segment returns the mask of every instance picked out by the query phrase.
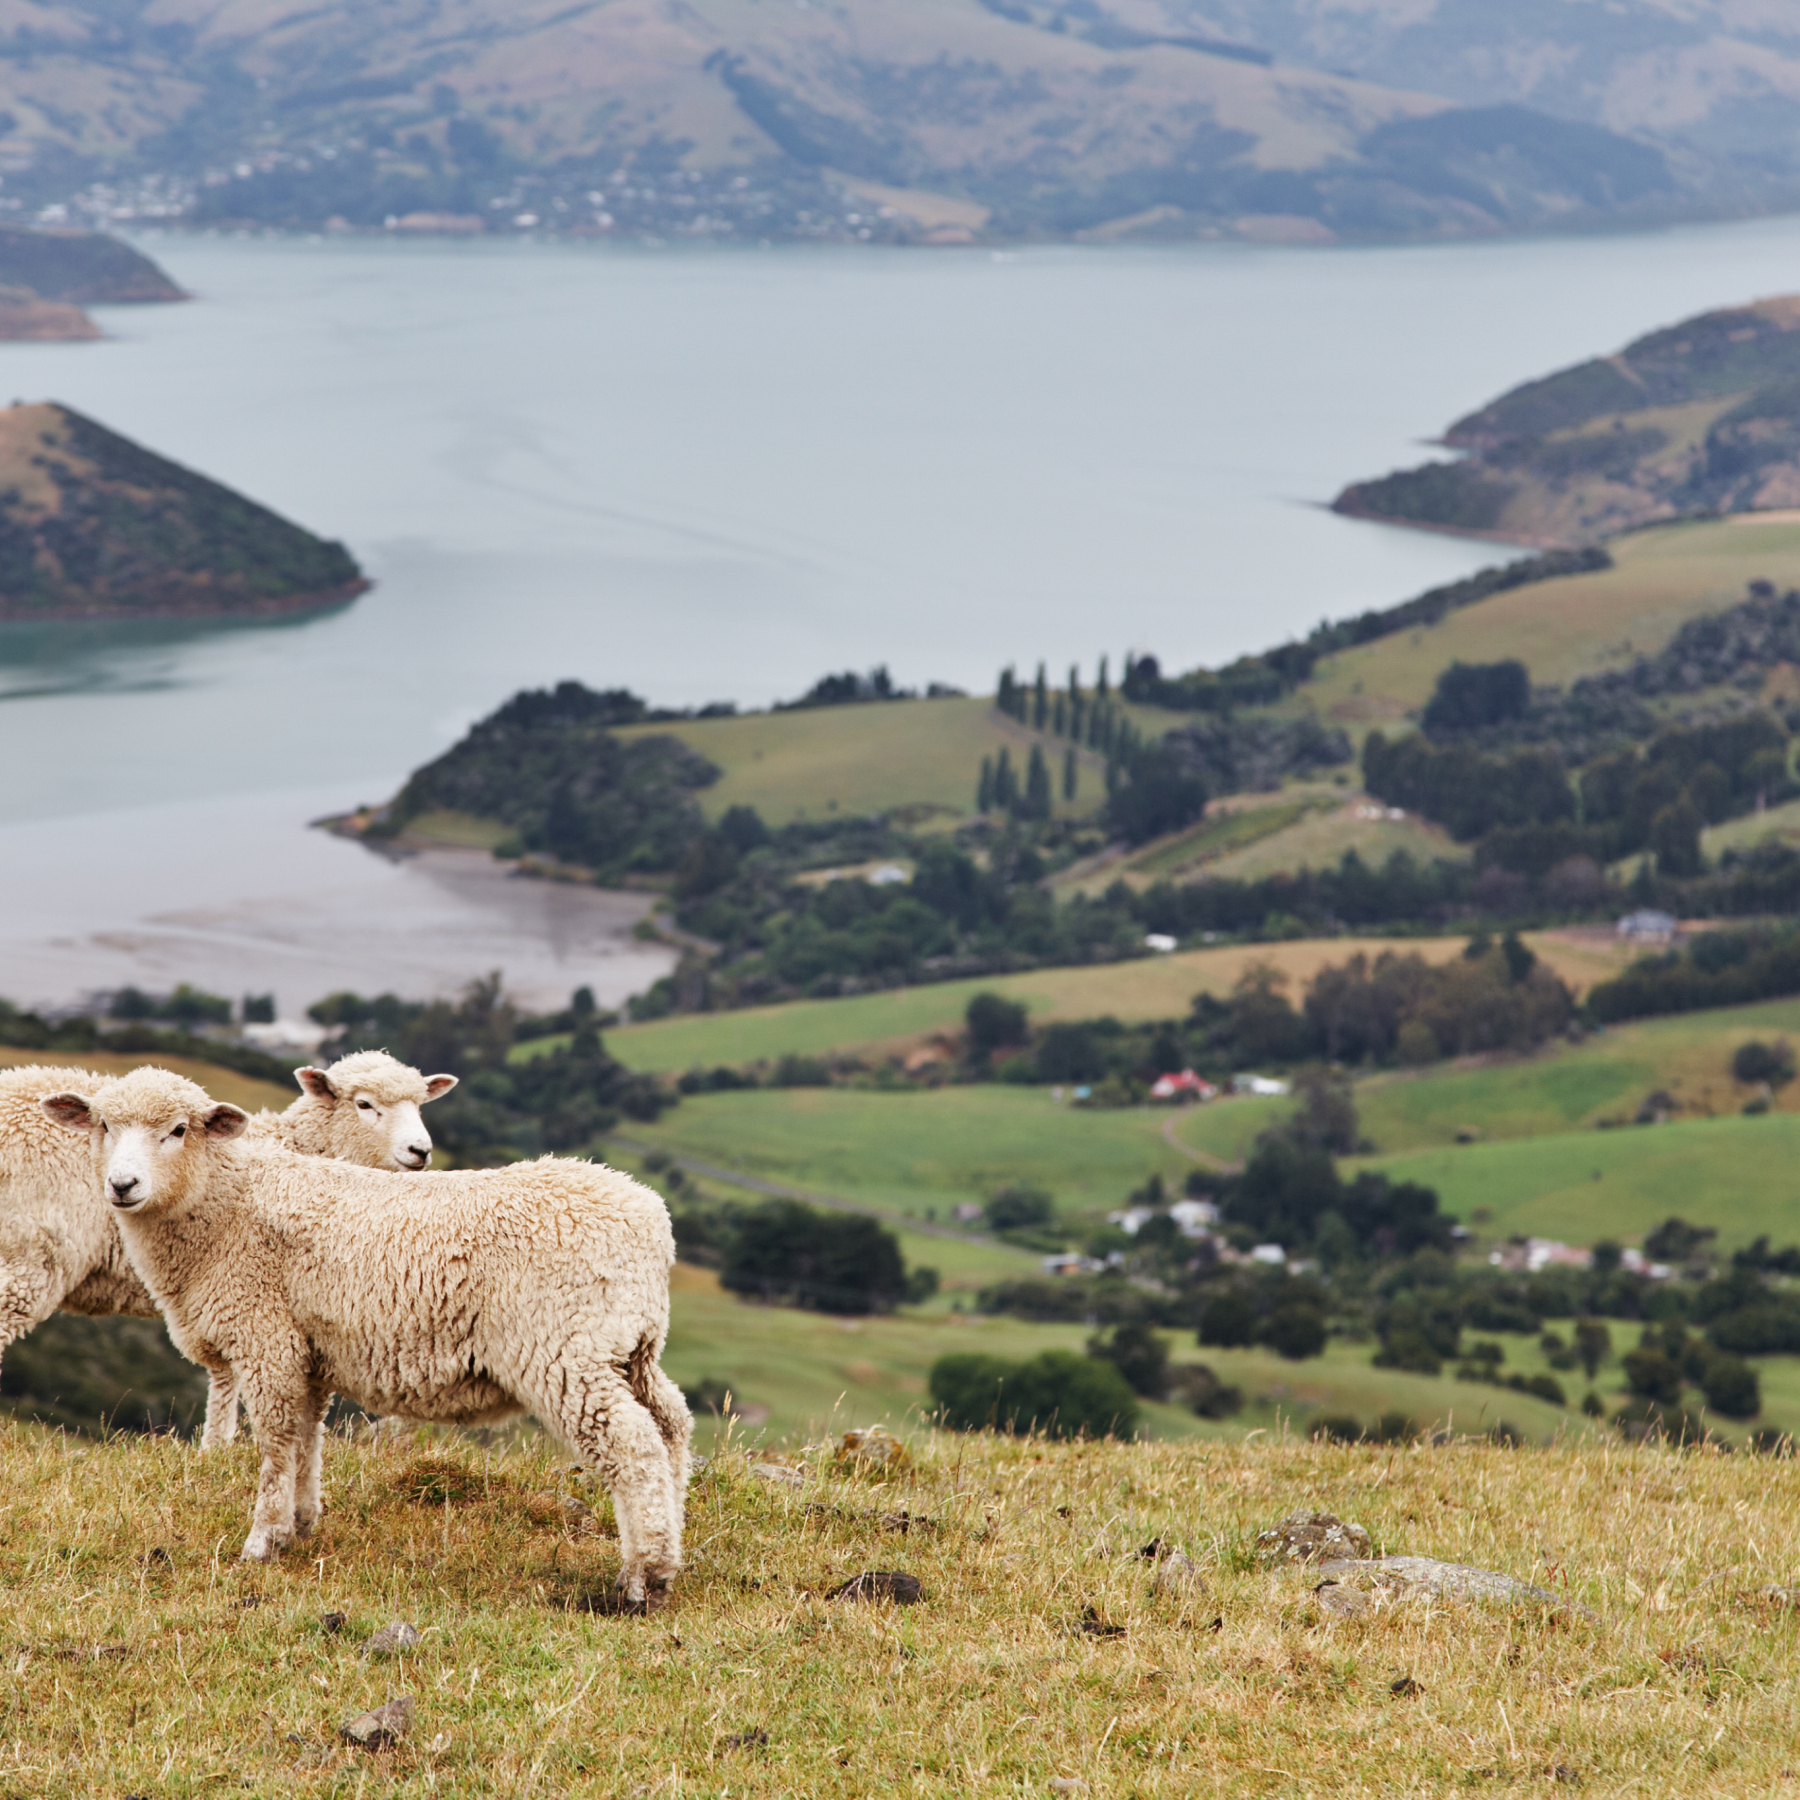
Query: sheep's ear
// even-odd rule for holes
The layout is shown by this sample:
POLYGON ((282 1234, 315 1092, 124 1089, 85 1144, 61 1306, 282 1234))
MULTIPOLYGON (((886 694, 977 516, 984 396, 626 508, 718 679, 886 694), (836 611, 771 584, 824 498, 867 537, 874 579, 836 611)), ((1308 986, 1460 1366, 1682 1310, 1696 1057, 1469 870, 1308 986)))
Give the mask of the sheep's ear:
POLYGON ((205 1117, 202 1125, 208 1138, 231 1139, 243 1134, 249 1122, 248 1115, 240 1108, 229 1103, 217 1103, 205 1117))
POLYGON ((441 1097, 458 1085, 459 1078, 452 1074, 440 1073, 426 1078, 426 1098, 428 1102, 441 1097))
POLYGON ((322 1101, 334 1100, 337 1096, 325 1071, 308 1066, 295 1069, 294 1073, 297 1084, 306 1095, 322 1101))
POLYGON ((42 1098, 40 1108, 53 1122, 70 1130, 89 1131, 95 1123, 88 1098, 74 1093, 63 1093, 42 1098))

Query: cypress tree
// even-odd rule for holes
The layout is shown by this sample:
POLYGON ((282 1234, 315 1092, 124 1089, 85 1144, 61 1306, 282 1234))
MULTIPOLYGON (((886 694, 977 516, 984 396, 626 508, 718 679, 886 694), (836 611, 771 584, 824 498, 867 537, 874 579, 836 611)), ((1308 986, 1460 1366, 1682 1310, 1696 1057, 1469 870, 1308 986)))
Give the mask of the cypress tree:
POLYGON ((1060 692, 1053 697, 1051 728, 1054 734, 1060 736, 1065 735, 1067 727, 1067 708, 1064 696, 1060 692))
POLYGON ((985 757, 981 760, 977 797, 977 812, 984 814, 991 810, 993 803, 994 773, 991 758, 985 757))
POLYGON ((1014 671, 1010 665, 1000 671, 996 700, 997 708, 1005 714, 1012 714, 1016 707, 1014 671))
POLYGON ((992 802, 995 807, 1011 810, 1017 801, 1017 784, 1008 749, 1003 746, 998 753, 994 771, 992 802))
POLYGON ((1089 710, 1084 704, 1082 697, 1078 693, 1070 697, 1070 726, 1068 735, 1077 745, 1084 740, 1086 715, 1089 710))
POLYGON ((1040 661, 1037 670, 1034 686, 1032 706, 1032 723, 1035 729, 1044 730, 1047 721, 1048 709, 1048 696, 1045 665, 1040 661))
POLYGON ((1095 691, 1097 699, 1104 701, 1109 698, 1108 675, 1108 658, 1104 655, 1100 658, 1095 691))
POLYGON ((1079 670, 1077 665, 1071 664, 1069 671, 1067 693, 1071 708, 1078 706, 1080 701, 1079 670))
POLYGON ((1062 781, 1062 796, 1065 802, 1072 802, 1077 798, 1079 765, 1077 749, 1072 744, 1065 750, 1062 781))
POLYGON ((1040 820, 1048 818, 1052 807, 1052 785, 1048 765, 1040 745, 1033 744, 1028 765, 1026 788, 1022 810, 1026 818, 1040 820))

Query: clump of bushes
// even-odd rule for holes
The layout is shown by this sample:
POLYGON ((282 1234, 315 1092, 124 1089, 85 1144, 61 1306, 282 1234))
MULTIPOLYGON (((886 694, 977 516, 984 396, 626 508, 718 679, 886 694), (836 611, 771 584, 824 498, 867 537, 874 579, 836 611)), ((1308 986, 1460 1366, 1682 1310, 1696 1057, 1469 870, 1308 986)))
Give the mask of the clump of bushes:
POLYGON ((1023 1362, 975 1354, 955 1354, 938 1358, 929 1374, 929 1392, 944 1426, 961 1430, 999 1429, 1021 1435, 1036 1432, 1058 1438, 1114 1436, 1128 1438, 1135 1434, 1139 1417, 1138 1398, 1113 1362, 1064 1350, 1049 1350, 1023 1362))

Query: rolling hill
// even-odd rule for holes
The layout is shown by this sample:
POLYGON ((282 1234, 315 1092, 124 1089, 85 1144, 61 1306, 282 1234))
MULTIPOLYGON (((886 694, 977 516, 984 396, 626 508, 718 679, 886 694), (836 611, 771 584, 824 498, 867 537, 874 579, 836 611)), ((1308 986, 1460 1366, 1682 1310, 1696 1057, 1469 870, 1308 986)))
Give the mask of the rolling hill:
MULTIPOLYGON (((1781 171, 1687 141, 1681 107, 1639 103, 1623 131, 1607 110, 1552 88, 1496 106, 1466 78, 1459 98, 1375 70, 1426 65, 1371 41, 1360 74, 1345 74, 1335 38, 1251 7, 1219 17, 1174 0, 1049 5, 1046 0, 855 0, 788 8, 753 0, 403 1, 377 8, 283 0, 247 8, 200 0, 81 0, 51 9, 22 0, 0 22, 5 59, 0 167, 14 191, 64 199, 101 174, 149 185, 88 194, 91 207, 132 215, 455 228, 650 229, 695 235, 916 236, 1226 233, 1279 240, 1496 231, 1549 223, 1660 215, 1770 195, 1781 171)), ((1590 46, 1608 35, 1573 10, 1504 32, 1507 56, 1564 55, 1559 32, 1590 46)), ((1773 94, 1790 66, 1773 45, 1761 83, 1773 94)), ((1625 9, 1653 32, 1660 9, 1640 0, 1625 9)), ((1611 68, 1620 52, 1607 43, 1588 58, 1611 68)))
POLYGON ((1643 524, 1697 514, 1733 514, 1793 507, 1800 502, 1800 297, 1788 296, 1708 313, 1646 335, 1613 356, 1598 357, 1520 386, 1448 428, 1444 444, 1468 453, 1462 462, 1429 464, 1347 487, 1333 504, 1340 513, 1551 545, 1584 545, 1643 524))
POLYGON ((0 619, 32 620, 276 613, 344 601, 368 586, 343 546, 319 538, 216 482, 157 456, 72 409, 48 402, 15 405, 0 412, 0 619))

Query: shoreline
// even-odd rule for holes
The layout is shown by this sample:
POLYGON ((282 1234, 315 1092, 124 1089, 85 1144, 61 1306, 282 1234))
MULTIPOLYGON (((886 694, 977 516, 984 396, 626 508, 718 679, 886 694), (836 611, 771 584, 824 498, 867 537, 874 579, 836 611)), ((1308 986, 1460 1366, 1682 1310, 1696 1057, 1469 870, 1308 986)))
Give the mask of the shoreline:
POLYGON ((231 605, 187 605, 147 608, 114 606, 110 607, 33 609, 26 611, 9 609, 0 601, 0 624, 28 624, 205 619, 233 620, 283 617, 310 611, 323 611, 352 601, 375 586, 371 578, 361 577, 337 588, 231 605))

